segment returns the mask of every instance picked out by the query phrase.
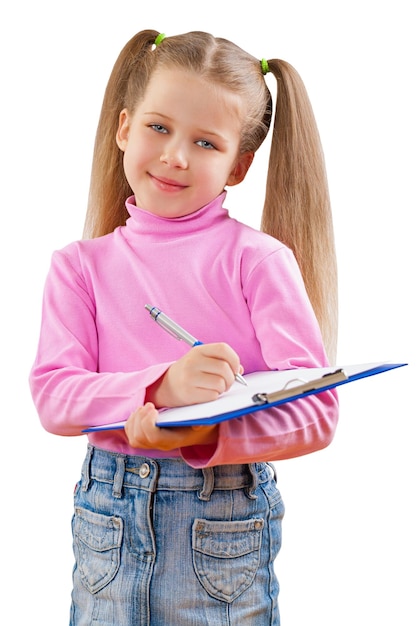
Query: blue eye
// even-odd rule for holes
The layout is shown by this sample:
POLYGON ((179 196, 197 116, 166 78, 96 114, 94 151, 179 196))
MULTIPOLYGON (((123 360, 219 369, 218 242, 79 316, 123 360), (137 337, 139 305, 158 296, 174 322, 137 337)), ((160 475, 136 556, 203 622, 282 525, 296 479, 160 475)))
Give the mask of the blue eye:
POLYGON ((168 132, 166 128, 163 126, 159 124, 152 124, 151 127, 154 130, 159 133, 166 133, 168 132))
POLYGON ((200 140, 195 143, 205 149, 212 150, 210 149, 215 149, 215 146, 211 143, 208 141, 204 140, 200 140))

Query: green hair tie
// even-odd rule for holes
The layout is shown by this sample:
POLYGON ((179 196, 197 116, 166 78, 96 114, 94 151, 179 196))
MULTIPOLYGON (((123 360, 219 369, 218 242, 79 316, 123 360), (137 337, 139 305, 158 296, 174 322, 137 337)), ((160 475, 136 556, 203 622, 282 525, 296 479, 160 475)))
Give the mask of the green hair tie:
POLYGON ((164 33, 160 33, 155 39, 154 44, 156 46, 158 46, 163 40, 166 36, 164 33))
POLYGON ((261 61, 260 60, 263 75, 266 75, 270 70, 268 63, 268 62, 266 59, 262 58, 261 61))

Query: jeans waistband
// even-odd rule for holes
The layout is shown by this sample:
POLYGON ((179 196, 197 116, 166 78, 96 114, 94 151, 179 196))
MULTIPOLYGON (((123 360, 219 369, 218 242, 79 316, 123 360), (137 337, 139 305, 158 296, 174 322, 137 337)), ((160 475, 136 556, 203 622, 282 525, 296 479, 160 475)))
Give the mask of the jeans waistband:
POLYGON ((194 490, 199 492, 199 498, 203 500, 209 500, 213 490, 245 489, 249 498, 256 498, 255 492, 259 484, 270 480, 273 471, 267 463, 262 463, 223 465, 208 468, 196 469, 189 466, 180 458, 168 458, 156 459, 107 451, 88 444, 87 453, 83 464, 81 486, 84 491, 88 490, 92 480, 113 484, 113 496, 122 497, 123 489, 129 488, 146 490, 152 492, 159 490, 194 490))

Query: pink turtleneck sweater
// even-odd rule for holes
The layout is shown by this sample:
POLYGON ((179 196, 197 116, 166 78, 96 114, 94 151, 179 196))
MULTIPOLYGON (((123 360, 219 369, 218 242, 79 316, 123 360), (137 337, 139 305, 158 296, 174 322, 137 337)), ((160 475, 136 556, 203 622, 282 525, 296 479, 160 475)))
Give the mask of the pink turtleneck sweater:
MULTIPOLYGON (((257 370, 328 366, 318 326, 292 252, 280 242, 231 218, 223 205, 225 192, 212 202, 191 215, 175 219, 160 218, 135 206, 133 196, 125 203, 130 215, 126 225, 103 237, 75 242, 54 253, 45 287, 39 346, 30 377, 32 395, 45 430, 61 435, 80 435, 85 427, 125 420, 144 400, 146 388, 155 381, 189 348, 173 338, 152 321, 145 304, 156 306, 205 343, 223 341, 229 343, 239 355, 246 374, 257 370)), ((338 416, 337 394, 332 390, 271 409, 221 423, 217 444, 189 447, 168 453, 130 448, 123 430, 88 433, 90 443, 108 450, 154 457, 181 456, 194 467, 284 459, 309 453, 327 446, 333 438, 338 416)))

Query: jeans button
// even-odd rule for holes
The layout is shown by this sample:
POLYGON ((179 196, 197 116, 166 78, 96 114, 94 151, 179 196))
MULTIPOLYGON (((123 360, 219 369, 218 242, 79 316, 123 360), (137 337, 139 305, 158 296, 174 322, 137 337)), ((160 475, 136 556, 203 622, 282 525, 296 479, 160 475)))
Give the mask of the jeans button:
POLYGON ((149 476, 150 472, 151 471, 149 466, 148 463, 143 463, 139 469, 139 475, 141 478, 145 478, 149 476))

